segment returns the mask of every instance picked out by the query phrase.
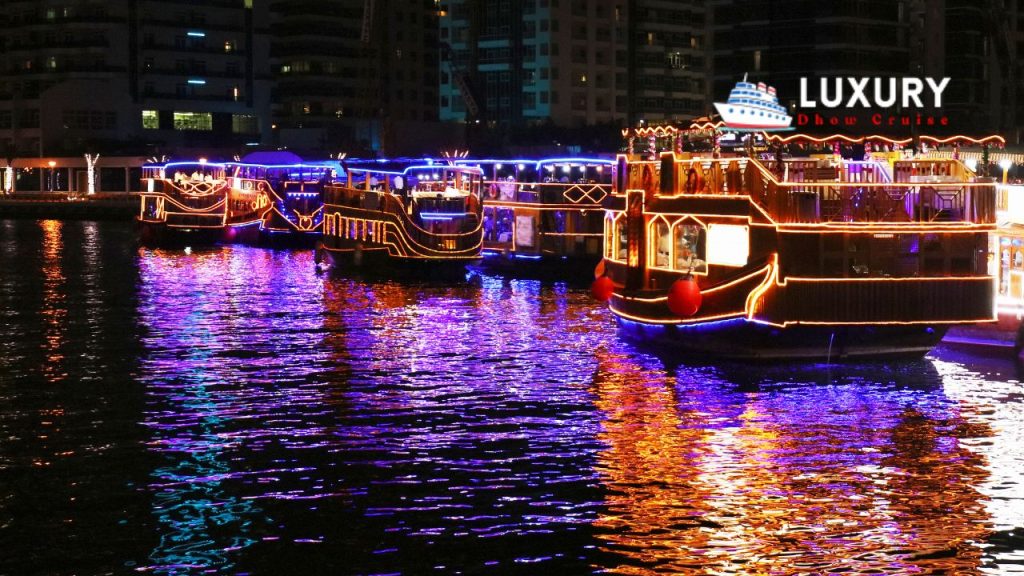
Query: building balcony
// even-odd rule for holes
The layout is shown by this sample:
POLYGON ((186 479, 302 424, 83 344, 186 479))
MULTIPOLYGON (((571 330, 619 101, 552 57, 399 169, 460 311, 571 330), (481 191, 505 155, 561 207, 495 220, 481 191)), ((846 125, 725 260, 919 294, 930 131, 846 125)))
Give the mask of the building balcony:
POLYGON ((243 33, 245 30, 244 24, 226 23, 204 22, 194 21, 189 22, 178 20, 165 20, 157 18, 151 19, 148 18, 141 21, 140 30, 144 32, 148 29, 153 28, 170 28, 174 30, 190 29, 201 30, 205 32, 211 31, 243 33))
POLYGON ((66 65, 51 69, 43 68, 26 70, 21 68, 5 71, 4 76, 23 78, 30 77, 60 80, 71 74, 78 75, 94 75, 106 76, 114 74, 127 74, 127 68, 123 66, 89 66, 66 65))
POLYGON ((228 57, 235 56, 241 57, 246 56, 247 50, 235 48, 229 52, 224 49, 223 45, 203 46, 176 46, 168 44, 144 43, 140 47, 141 50, 147 52, 165 52, 195 54, 219 55, 228 57))
POLYGON ((154 68, 145 69, 141 72, 143 76, 168 76, 180 78, 215 78, 241 80, 246 76, 241 72, 221 72, 205 70, 204 71, 154 68))
POLYGON ((169 93, 153 92, 151 93, 143 93, 142 97, 145 101, 160 100, 169 100, 179 102, 219 102, 236 104, 240 107, 246 107, 245 99, 244 97, 237 100, 232 96, 226 95, 220 95, 208 94, 210 95, 198 94, 182 95, 174 93, 169 93))
POLYGON ((106 38, 81 38, 83 39, 63 40, 57 40, 53 42, 42 41, 44 40, 21 42, 14 42, 8 45, 6 51, 10 55, 15 56, 19 52, 26 52, 33 53, 43 50, 78 49, 87 49, 91 48, 104 49, 109 48, 110 44, 106 38))

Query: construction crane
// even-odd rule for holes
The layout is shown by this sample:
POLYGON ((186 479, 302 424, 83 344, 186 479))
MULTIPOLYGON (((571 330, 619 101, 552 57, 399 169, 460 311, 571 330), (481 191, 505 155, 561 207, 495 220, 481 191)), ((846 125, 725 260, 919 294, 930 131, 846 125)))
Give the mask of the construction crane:
POLYGON ((479 107, 470 87, 461 69, 455 59, 452 48, 446 43, 441 43, 440 46, 443 58, 446 62, 453 82, 458 90, 465 104, 466 110, 466 120, 470 122, 476 119, 479 114, 479 107))

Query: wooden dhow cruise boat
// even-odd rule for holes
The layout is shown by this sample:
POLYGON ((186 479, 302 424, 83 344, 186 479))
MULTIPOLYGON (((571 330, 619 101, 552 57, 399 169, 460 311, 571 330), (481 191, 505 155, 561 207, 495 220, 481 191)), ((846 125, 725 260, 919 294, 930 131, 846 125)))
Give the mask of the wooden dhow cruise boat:
POLYGON ((612 158, 561 157, 563 158, 458 160, 459 165, 475 166, 483 170, 483 224, 484 230, 481 269, 512 275, 564 279, 579 278, 585 281, 602 256, 603 221, 604 215, 602 202, 611 190, 612 158))
POLYGON ((271 205, 270 195, 266 189, 247 185, 238 175, 238 165, 212 162, 201 159, 197 161, 151 164, 143 166, 143 180, 146 188, 140 195, 140 209, 137 219, 142 229, 141 233, 143 242, 152 244, 171 243, 212 243, 220 241, 257 241, 259 229, 271 205))
POLYGON ((286 151, 256 152, 247 156, 240 163, 230 164, 237 179, 237 184, 246 189, 265 191, 270 201, 260 226, 261 241, 275 245, 279 243, 312 247, 319 241, 322 227, 323 191, 326 186, 334 181, 343 170, 339 162, 335 160, 306 162, 295 154, 286 151))
POLYGON ((336 269, 367 268, 419 268, 428 274, 464 271, 465 266, 479 260, 483 237, 481 191, 483 173, 478 167, 430 162, 407 164, 382 161, 359 167, 347 166, 344 182, 329 185, 324 188, 323 238, 316 255, 318 265, 328 262, 336 269))
POLYGON ((982 181, 958 159, 902 159, 855 161, 838 158, 792 158, 718 157, 717 151, 705 157, 682 151, 675 150, 653 154, 621 154, 617 160, 612 194, 605 200, 605 254, 592 290, 599 299, 607 299, 625 337, 685 353, 756 359, 832 359, 922 355, 940 341, 949 326, 989 321, 994 319, 994 279, 989 269, 989 236, 996 224, 995 187, 991 181, 982 181))

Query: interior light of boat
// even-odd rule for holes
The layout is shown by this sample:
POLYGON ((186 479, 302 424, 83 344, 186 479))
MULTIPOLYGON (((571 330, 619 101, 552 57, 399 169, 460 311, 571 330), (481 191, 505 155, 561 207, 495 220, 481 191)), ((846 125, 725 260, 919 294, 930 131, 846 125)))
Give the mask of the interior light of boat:
POLYGON ((747 264, 749 253, 749 228, 745 226, 721 224, 709 224, 707 235, 707 263, 728 266, 743 266, 747 264))

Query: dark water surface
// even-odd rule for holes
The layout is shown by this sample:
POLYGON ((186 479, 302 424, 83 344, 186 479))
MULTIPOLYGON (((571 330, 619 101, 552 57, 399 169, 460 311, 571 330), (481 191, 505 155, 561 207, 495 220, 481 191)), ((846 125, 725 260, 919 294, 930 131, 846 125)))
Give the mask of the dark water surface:
POLYGON ((617 340, 611 317, 582 290, 474 275, 460 287, 317 277, 310 253, 231 247, 187 253, 139 249, 133 227, 120 224, 0 221, 0 574, 585 574, 1003 574, 1024 572, 1024 388, 1013 365, 938 350, 924 361, 861 366, 670 366, 617 340))

